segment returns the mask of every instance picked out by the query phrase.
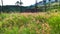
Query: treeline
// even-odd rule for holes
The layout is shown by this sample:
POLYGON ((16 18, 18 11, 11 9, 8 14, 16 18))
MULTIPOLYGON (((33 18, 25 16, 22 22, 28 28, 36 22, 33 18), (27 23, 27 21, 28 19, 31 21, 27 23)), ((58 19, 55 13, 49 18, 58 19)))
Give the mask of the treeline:
MULTIPOLYGON (((3 0, 1 0, 2 4, 2 6, 0 6, 0 12, 38 12, 49 11, 55 9, 59 9, 60 11, 60 1, 56 0, 52 3, 52 1, 50 0, 48 0, 50 2, 46 3, 47 0, 45 0, 41 1, 43 2, 42 6, 38 6, 39 4, 38 5, 37 0, 36 1, 35 5, 34 6, 30 6, 26 7, 22 6, 23 2, 22 4, 21 0, 19 1, 21 2, 17 1, 16 4, 18 5, 10 5, 4 6, 3 4, 3 0), (54 4, 55 4, 55 5, 54 6, 54 4), (57 4, 58 4, 58 5, 57 6, 57 4)), ((40 2, 40 4, 41 4, 41 3, 40 2)))
MULTIPOLYGON (((27 6, 29 7, 25 6, 27 7, 23 6, 22 6, 10 5, 12 6, 9 5, 7 6, 3 6, 1 7, 0 5, 0 12, 36 12, 36 10, 34 6, 32 7, 27 6)), ((37 10, 37 11, 41 11, 44 10, 38 7, 37 10)))
MULTIPOLYGON (((12 6, 9 5, 7 6, 5 6, 1 7, 0 5, 0 12, 36 12, 36 10, 34 6, 32 8, 31 6, 29 7, 25 6, 27 7, 23 6, 21 6, 11 5, 12 6)), ((55 4, 56 5, 51 4, 50 8, 49 5, 45 6, 41 6, 37 7, 37 12, 41 12, 45 11, 45 7, 46 7, 46 11, 55 10, 56 9, 60 10, 59 6, 55 4)))
POLYGON ((1 7, 0 5, 0 13, 2 11, 3 12, 22 12, 26 10, 27 8, 28 7, 20 6, 22 7, 18 6, 14 5, 15 6, 11 5, 13 6, 5 6, 1 7), (21 11, 21 10, 22 10, 23 11, 21 11))

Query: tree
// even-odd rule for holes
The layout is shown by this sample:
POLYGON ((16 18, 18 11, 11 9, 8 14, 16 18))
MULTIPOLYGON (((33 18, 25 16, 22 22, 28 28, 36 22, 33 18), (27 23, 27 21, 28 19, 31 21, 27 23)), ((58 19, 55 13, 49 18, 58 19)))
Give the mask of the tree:
POLYGON ((34 2, 36 2, 35 5, 35 12, 37 12, 37 0, 34 2))
POLYGON ((58 0, 56 0, 54 1, 58 3, 58 0))
POLYGON ((51 0, 49 0, 49 8, 51 12, 51 0))
POLYGON ((45 13, 46 11, 46 0, 43 0, 44 8, 45 13))
POLYGON ((22 13, 22 6, 23 2, 20 0, 20 10, 22 13))
POLYGON ((18 7, 20 4, 20 2, 18 1, 15 3, 18 7))
POLYGON ((58 0, 59 2, 59 8, 60 6, 60 0, 58 0))
POLYGON ((3 0, 1 0, 2 5, 1 8, 1 12, 3 12, 3 0))
POLYGON ((58 0, 55 0, 55 2, 58 2, 58 0))
POLYGON ((21 2, 18 1, 14 4, 17 5, 19 7, 20 5, 20 12, 22 12, 22 4, 23 4, 21 0, 19 1, 21 2))
POLYGON ((23 2, 20 0, 20 6, 22 6, 23 2))

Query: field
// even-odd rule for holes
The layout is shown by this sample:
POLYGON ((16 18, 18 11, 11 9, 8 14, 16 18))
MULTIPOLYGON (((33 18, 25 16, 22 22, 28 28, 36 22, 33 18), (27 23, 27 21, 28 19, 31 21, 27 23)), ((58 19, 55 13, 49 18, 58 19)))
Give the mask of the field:
POLYGON ((42 12, 38 13, 4 13, 0 14, 0 34, 60 34, 60 12, 42 12))

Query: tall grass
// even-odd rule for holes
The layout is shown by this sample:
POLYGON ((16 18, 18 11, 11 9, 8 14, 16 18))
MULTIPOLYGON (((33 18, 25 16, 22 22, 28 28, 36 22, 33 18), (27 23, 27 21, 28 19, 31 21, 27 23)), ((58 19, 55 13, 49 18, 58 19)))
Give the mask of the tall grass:
POLYGON ((26 16, 22 15, 15 13, 17 14, 11 13, 13 14, 8 14, 2 13, 4 14, 0 14, 0 34, 60 34, 60 13, 51 13, 47 14, 47 13, 44 15, 38 15, 40 14, 33 16, 35 15, 30 15, 26 16))

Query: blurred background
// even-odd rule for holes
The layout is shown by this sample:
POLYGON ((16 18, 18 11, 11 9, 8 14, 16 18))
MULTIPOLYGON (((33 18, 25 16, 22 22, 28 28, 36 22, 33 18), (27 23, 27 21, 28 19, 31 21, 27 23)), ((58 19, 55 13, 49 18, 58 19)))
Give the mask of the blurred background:
POLYGON ((56 10, 60 11, 59 6, 60 8, 60 1, 58 0, 0 0, 0 12, 45 12, 54 10, 58 11, 56 10))

